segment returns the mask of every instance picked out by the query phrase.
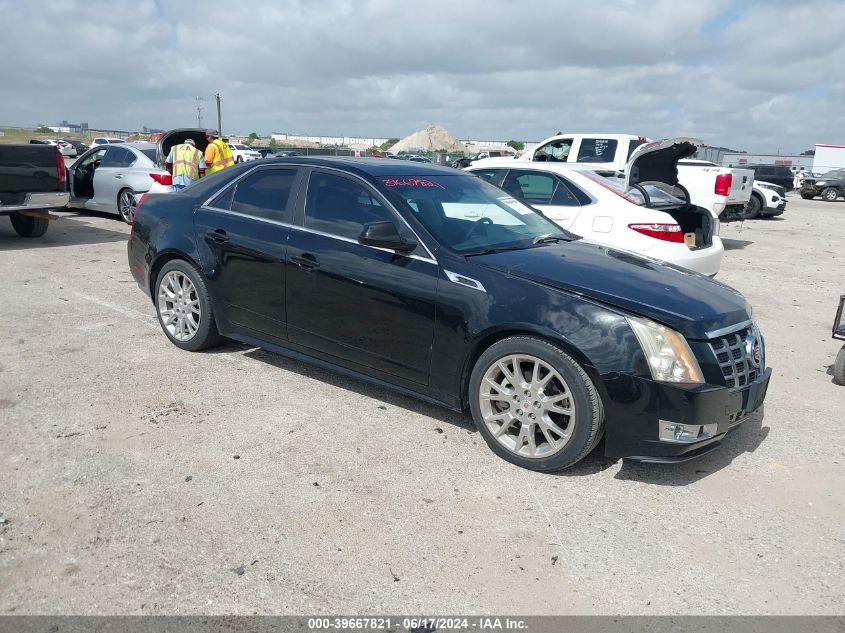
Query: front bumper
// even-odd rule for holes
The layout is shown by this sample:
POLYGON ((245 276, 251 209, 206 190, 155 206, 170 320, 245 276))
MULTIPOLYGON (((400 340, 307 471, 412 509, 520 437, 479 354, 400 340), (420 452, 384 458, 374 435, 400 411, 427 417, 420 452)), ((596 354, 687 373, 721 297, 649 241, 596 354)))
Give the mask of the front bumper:
POLYGON ((608 425, 605 451, 607 456, 659 463, 674 463, 696 458, 718 447, 727 434, 739 425, 763 404, 771 376, 771 369, 767 368, 759 378, 740 391, 708 384, 693 387, 663 383, 641 384, 640 411, 638 415, 627 415, 617 419, 612 410, 608 411, 608 425), (684 425, 688 428, 706 427, 700 440, 677 442, 661 440, 660 429, 673 424, 684 425))
POLYGON ((785 210, 786 206, 786 200, 781 199, 780 203, 773 206, 767 206, 761 210, 761 214, 768 216, 778 216, 783 214, 785 210))

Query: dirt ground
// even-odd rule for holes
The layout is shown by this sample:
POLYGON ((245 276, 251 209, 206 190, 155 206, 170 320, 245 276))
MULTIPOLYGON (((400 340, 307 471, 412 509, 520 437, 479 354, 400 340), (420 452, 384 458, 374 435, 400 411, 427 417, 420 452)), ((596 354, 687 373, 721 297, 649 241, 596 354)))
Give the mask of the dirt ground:
POLYGON ((827 372, 839 347, 829 336, 838 296, 845 291, 845 202, 804 201, 792 195, 784 218, 723 226, 727 254, 719 279, 747 294, 767 341, 768 363, 775 369, 764 411, 728 438, 720 450, 683 466, 648 465, 606 459, 597 451, 571 470, 555 475, 525 472, 495 457, 477 434, 469 418, 236 343, 207 353, 189 354, 170 344, 157 326, 151 303, 131 279, 126 260, 127 226, 107 215, 71 215, 55 222, 40 241, 22 240, 0 221, 0 614, 504 613, 521 614, 841 614, 845 592, 845 455, 842 429, 845 394, 827 372))

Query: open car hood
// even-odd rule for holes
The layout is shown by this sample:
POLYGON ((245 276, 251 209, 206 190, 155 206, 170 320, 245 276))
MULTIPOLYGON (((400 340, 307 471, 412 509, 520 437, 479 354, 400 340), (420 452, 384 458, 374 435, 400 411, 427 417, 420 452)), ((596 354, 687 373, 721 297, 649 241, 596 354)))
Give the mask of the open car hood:
POLYGON ((690 157, 695 154, 702 141, 697 139, 686 137, 677 137, 649 143, 641 145, 634 150, 627 164, 625 172, 625 190, 636 184, 646 182, 658 182, 665 183, 674 187, 678 185, 678 179, 677 164, 679 160, 690 157))
POLYGON ((172 147, 181 143, 190 138, 194 140, 197 149, 204 153, 208 145, 205 128, 181 128, 168 131, 157 141, 157 153, 158 163, 164 165, 164 160, 168 155, 172 147))

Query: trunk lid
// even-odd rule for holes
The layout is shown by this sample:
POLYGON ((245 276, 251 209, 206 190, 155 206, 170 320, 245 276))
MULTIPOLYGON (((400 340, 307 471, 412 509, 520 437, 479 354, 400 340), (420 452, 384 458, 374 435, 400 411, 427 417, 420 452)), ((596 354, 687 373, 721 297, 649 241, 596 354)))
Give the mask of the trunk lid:
POLYGON ((201 128, 181 128, 168 131, 164 133, 157 143, 157 162, 160 166, 164 164, 164 160, 168 155, 172 147, 181 143, 190 138, 194 140, 197 149, 204 153, 205 150, 209 144, 206 137, 206 130, 201 128))
POLYGON ((667 325, 690 339, 701 340, 708 338, 707 333, 740 323, 751 318, 747 301, 738 291, 704 276, 655 260, 597 245, 575 241, 521 250, 473 256, 469 260, 483 266, 592 299, 667 325))
POLYGON ((625 190, 636 184, 647 182, 661 182, 673 186, 678 186, 678 177, 677 164, 679 160, 690 157, 695 154, 702 141, 687 137, 677 137, 640 145, 632 153, 625 170, 625 190))

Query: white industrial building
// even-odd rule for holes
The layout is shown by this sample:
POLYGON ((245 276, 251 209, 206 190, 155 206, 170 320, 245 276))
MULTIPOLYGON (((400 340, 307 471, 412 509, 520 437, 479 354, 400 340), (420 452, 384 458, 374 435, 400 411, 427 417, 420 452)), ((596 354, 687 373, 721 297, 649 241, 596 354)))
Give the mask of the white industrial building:
POLYGON ((815 155, 813 156, 812 171, 820 174, 835 169, 845 168, 845 145, 815 144, 815 155))
POLYGON ((722 155, 721 164, 728 167, 741 167, 747 165, 766 165, 785 166, 790 168, 795 171, 802 167, 806 170, 810 170, 813 165, 813 156, 807 155, 758 154, 748 153, 726 153, 722 155))

